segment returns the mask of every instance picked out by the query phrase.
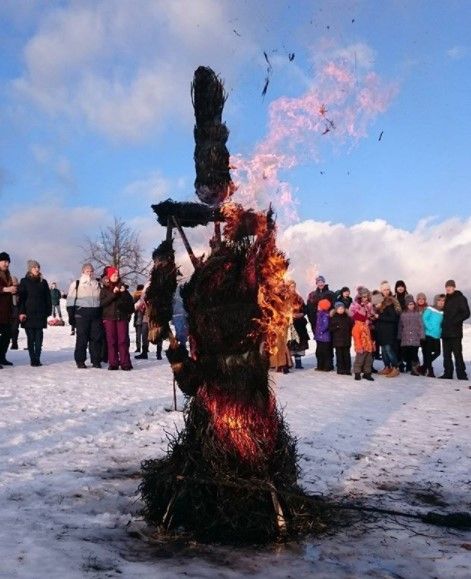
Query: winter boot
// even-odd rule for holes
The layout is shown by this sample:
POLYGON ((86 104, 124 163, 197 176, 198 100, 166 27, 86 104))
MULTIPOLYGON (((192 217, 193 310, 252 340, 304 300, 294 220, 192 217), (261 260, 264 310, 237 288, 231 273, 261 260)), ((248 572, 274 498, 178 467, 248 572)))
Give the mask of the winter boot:
POLYGON ((16 341, 12 341, 10 348, 10 350, 18 350, 18 342, 16 341))
POLYGON ((359 373, 355 373, 354 378, 354 379, 358 381, 361 380, 361 374, 359 373))
POLYGON ((364 379, 370 381, 374 381, 374 379, 371 374, 372 373, 364 373, 362 377, 364 379))
POLYGON ((382 375, 386 376, 387 375, 391 372, 392 368, 387 366, 386 366, 381 370, 379 371, 379 375, 382 375))
POLYGON ((416 363, 412 364, 412 368, 411 369, 410 374, 414 376, 419 376, 421 375, 418 370, 418 364, 414 364, 416 363))
POLYGON ((148 349, 143 347, 142 352, 142 353, 133 357, 136 359, 148 359, 148 349))
POLYGON ((428 377, 435 378, 435 376, 433 368, 431 368, 427 370, 425 375, 428 377))
POLYGON ((161 341, 157 343, 157 349, 156 356, 158 360, 162 360, 162 343, 161 341))
POLYGON ((388 378, 392 378, 396 377, 400 375, 400 370, 396 367, 392 367, 389 373, 385 375, 388 378))
POLYGON ((297 357, 295 357, 295 368, 298 369, 303 369, 302 363, 301 362, 301 358, 297 357))

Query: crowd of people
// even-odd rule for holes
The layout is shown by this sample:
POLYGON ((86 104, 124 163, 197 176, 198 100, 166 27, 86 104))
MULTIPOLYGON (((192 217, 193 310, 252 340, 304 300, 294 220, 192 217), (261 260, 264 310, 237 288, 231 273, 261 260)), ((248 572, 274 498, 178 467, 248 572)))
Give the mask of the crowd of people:
MULTIPOLYGON (((136 359, 148 359, 149 347, 149 304, 146 298, 146 286, 140 285, 132 295, 128 287, 121 279, 118 269, 112 266, 106 266, 100 277, 96 277, 92 264, 84 263, 79 278, 70 284, 67 294, 62 295, 55 282, 49 285, 42 275, 40 265, 36 260, 28 260, 26 276, 19 282, 10 272, 10 256, 5 252, 0 252, 0 369, 14 364, 6 358, 8 349, 18 349, 19 325, 25 330, 31 366, 42 366, 41 357, 43 341, 43 331, 48 325, 48 317, 50 325, 63 325, 60 299, 66 296, 66 306, 71 332, 75 337, 74 359, 78 369, 86 369, 88 357, 93 368, 101 369, 107 363, 109 370, 132 370, 129 327, 132 318, 136 331, 136 359)), ((175 296, 173 323, 177 340, 183 343, 187 341, 188 331, 179 292, 175 296)), ((156 359, 162 359, 162 340, 156 340, 156 359)), ((158 266, 160 257, 154 259, 154 267, 158 266)))
POLYGON ((305 303, 300 295, 295 292, 292 321, 283 340, 285 344, 271 360, 271 364, 277 371, 287 373, 294 364, 295 368, 302 369, 302 358, 308 346, 309 335, 306 328, 309 322, 316 345, 317 370, 328 372, 334 370, 334 351, 337 374, 354 376, 355 380, 375 381, 372 374, 377 373, 389 378, 397 377, 403 371, 415 376, 435 377, 433 363, 443 350, 443 373, 439 378, 452 379, 455 369, 458 380, 468 380, 462 350, 463 322, 470 317, 468 301, 461 291, 457 289, 455 281, 450 279, 444 285, 444 293, 436 294, 430 305, 424 292, 420 292, 415 296, 408 292, 406 284, 402 279, 395 282, 394 293, 388 281, 382 281, 378 289, 371 291, 365 287, 358 287, 355 298, 350 297, 351 291, 346 285, 336 292, 330 290, 325 278, 319 274, 316 279, 316 289, 310 293, 305 303), (373 367, 374 359, 383 361, 383 368, 378 371, 373 367), (353 367, 350 353, 352 340, 355 352, 353 367))
MULTIPOLYGON (((347 285, 336 292, 330 290, 325 278, 320 275, 315 280, 316 286, 305 302, 296 290, 296 283, 290 282, 290 292, 293 297, 291 322, 279 339, 276 353, 270 358, 270 365, 275 371, 288 373, 291 368, 303 369, 302 358, 309 346, 308 323, 316 344, 316 371, 327 372, 335 369, 339 375, 354 375, 355 380, 373 381, 374 372, 392 379, 404 371, 416 376, 435 377, 433 362, 443 352, 443 373, 439 378, 452 379, 455 371, 459 380, 468 380, 462 350, 463 322, 471 316, 467 300, 452 279, 445 283, 444 293, 436 294, 430 305, 423 291, 413 297, 403 280, 396 281, 393 292, 388 281, 383 281, 375 291, 359 286, 353 299, 347 285), (374 368, 374 360, 383 360, 383 369, 374 368), (352 365, 351 350, 352 342, 356 353, 352 365)), ((110 370, 132 370, 129 327, 132 318, 135 329, 136 359, 149 359, 149 304, 145 296, 149 284, 139 285, 133 295, 121 279, 118 269, 112 266, 106 267, 100 277, 96 277, 92 264, 85 263, 77 280, 71 283, 66 296, 67 311, 72 335, 76 335, 74 357, 77 368, 85 370, 88 356, 93 368, 101 368, 105 362, 110 370)), ((25 330, 31 366, 41 366, 43 335, 49 316, 63 324, 60 303, 62 295, 55 282, 49 285, 42 275, 39 262, 28 260, 26 274, 20 281, 10 274, 10 256, 5 252, 0 252, 0 367, 13 365, 6 357, 8 349, 17 349, 20 324, 25 330)), ((185 345, 188 338, 186 317, 179 291, 175 295, 173 323, 177 340, 185 345)), ((153 340, 156 345, 156 358, 162 359, 162 340, 153 340)), ((156 255, 153 267, 158 267, 160 259, 156 255)))

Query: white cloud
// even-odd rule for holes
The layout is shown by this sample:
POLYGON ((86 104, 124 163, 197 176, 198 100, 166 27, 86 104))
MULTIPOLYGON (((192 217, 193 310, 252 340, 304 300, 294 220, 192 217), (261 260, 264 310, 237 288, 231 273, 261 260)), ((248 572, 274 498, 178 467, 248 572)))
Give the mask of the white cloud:
POLYGON ((382 280, 386 279, 393 285, 398 278, 405 280, 411 292, 425 291, 429 297, 444 290, 444 282, 450 278, 455 279, 459 287, 471 298, 471 265, 469 258, 471 251, 471 219, 450 219, 437 224, 426 220, 421 221, 413 232, 394 227, 383 220, 367 221, 350 226, 308 220, 288 228, 279 236, 279 242, 291 260, 290 272, 304 296, 314 287, 314 276, 320 273, 324 275, 334 290, 347 284, 352 290, 359 285, 365 285, 371 289, 377 288, 382 280))
POLYGON ((224 73, 226 78, 246 61, 246 55, 255 49, 249 37, 238 43, 238 58, 234 58, 234 37, 228 33, 228 22, 233 5, 222 5, 216 0, 200 0, 190 3, 183 0, 175 0, 170 3, 159 0, 140 0, 138 8, 132 0, 102 0, 91 2, 72 3, 64 7, 47 11, 39 23, 37 33, 29 40, 24 50, 25 72, 14 83, 15 90, 52 114, 66 114, 73 118, 84 119, 90 126, 114 138, 137 139, 154 130, 163 122, 173 122, 181 118, 192 118, 189 85, 195 66, 208 63, 216 69, 224 63, 224 73))
MULTIPOLYGON (((323 273, 333 290, 348 285, 352 290, 359 285, 365 285, 374 290, 384 278, 392 284, 398 279, 404 279, 412 293, 425 291, 430 298, 442 291, 444 282, 450 278, 455 279, 459 288, 471 299, 471 217, 464 219, 449 219, 440 223, 427 219, 421 220, 413 231, 397 228, 380 219, 360 223, 349 226, 339 223, 303 221, 279 233, 278 242, 290 260, 290 277, 297 281, 299 290, 304 297, 313 288, 315 275, 323 273)), ((87 207, 67 207, 49 200, 47 204, 30 208, 13 208, 2 224, 2 251, 8 251, 12 257, 12 272, 18 276, 24 275, 27 259, 36 259, 41 263, 44 274, 48 281, 56 281, 63 285, 76 278, 83 260, 83 252, 81 248, 87 235, 92 237, 113 219, 107 210, 87 207)), ((138 232, 145 252, 150 257, 152 250, 164 239, 166 232, 149 210, 149 215, 129 220, 128 224, 138 232)), ((211 226, 185 230, 196 256, 209 253, 208 241, 213 232, 211 226)), ((175 233, 175 246, 178 264, 182 266, 183 273, 187 278, 193 270, 180 237, 175 233)))
POLYGON ((446 53, 449 58, 453 60, 460 60, 466 57, 469 53, 469 47, 465 46, 455 46, 451 48, 450 48, 446 53))

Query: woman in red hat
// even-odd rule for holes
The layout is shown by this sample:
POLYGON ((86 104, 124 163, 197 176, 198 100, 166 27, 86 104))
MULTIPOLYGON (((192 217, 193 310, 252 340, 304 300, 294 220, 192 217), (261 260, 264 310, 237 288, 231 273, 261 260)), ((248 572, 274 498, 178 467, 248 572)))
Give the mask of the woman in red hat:
POLYGON ((104 274, 108 279, 110 284, 102 286, 100 297, 100 303, 103 309, 103 322, 107 341, 108 353, 109 370, 117 370, 120 366, 122 370, 131 370, 132 368, 129 351, 129 322, 131 314, 134 312, 134 305, 132 297, 120 279, 118 269, 112 266, 106 266, 104 274))

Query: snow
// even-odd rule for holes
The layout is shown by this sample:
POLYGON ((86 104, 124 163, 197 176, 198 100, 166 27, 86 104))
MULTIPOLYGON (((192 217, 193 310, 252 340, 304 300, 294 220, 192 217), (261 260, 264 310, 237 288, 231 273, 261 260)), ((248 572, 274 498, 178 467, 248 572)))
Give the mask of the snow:
MULTIPOLYGON (((167 362, 154 359, 136 361, 133 372, 111 372, 95 369, 77 370, 73 361, 74 340, 68 326, 47 329, 41 368, 30 368, 23 331, 20 338, 20 350, 7 353, 15 367, 0 369, 0 447, 0 578, 169 577, 338 577, 471 577, 471 534, 426 525, 410 519, 386 517, 358 521, 358 516, 346 527, 329 535, 272 547, 236 549, 220 546, 176 545, 144 541, 135 530, 146 530, 139 513, 141 507, 138 493, 140 461, 162 455, 167 447, 167 434, 182 425, 182 413, 164 411, 173 403, 171 371, 167 362)), ((470 511, 471 457, 469 430, 471 410, 471 391, 468 383, 402 375, 394 380, 377 376, 374 383, 315 371, 313 353, 304 358, 305 369, 274 376, 275 389, 293 435, 298 436, 302 470, 301 483, 311 493, 409 512, 470 511)), ((469 326, 465 329, 464 355, 470 371, 471 330, 469 326)), ((435 362, 436 370, 441 371, 441 360, 435 362)), ((183 406, 183 398, 179 393, 178 405, 183 406)))

